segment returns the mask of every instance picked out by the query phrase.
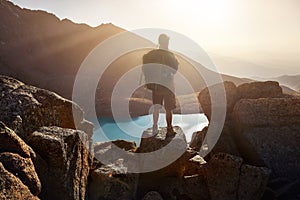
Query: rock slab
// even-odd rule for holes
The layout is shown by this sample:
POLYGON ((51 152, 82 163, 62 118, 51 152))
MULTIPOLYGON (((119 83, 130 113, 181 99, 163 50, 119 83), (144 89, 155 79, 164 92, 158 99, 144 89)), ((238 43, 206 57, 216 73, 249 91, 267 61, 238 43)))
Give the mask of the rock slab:
POLYGON ((31 148, 15 133, 1 122, 0 123, 0 183, 0 199, 38 199, 37 195, 41 192, 41 183, 35 169, 32 159, 35 159, 35 154, 31 148))
MULTIPOLYGON (((36 131, 28 138, 28 142, 34 150, 36 152, 40 155, 45 162, 48 169, 47 174, 42 174, 43 167, 37 168, 43 186, 41 195, 42 199, 64 199, 68 200, 81 199, 85 198, 87 184, 87 180, 89 172, 89 158, 88 151, 85 145, 88 137, 84 132, 71 129, 65 129, 58 127, 42 127, 36 131)), ((45 163, 38 163, 37 166, 43 166, 45 163)))

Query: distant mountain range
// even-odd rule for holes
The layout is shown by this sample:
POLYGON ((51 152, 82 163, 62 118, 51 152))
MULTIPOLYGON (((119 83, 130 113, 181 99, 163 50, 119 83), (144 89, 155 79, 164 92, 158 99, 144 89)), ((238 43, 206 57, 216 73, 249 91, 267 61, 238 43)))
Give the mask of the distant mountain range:
MULTIPOLYGON (((268 80, 278 81, 281 85, 288 87, 296 91, 300 92, 300 75, 288 76, 290 75, 283 75, 285 76, 281 76, 272 78, 268 78, 268 80)), ((264 78, 256 78, 254 79, 262 81, 267 80, 264 78)))
MULTIPOLYGON (((218 68, 219 72, 228 74, 239 77, 243 77, 252 79, 256 79, 256 77, 260 77, 265 79, 269 79, 271 77, 276 77, 281 76, 285 74, 293 75, 300 75, 300 65, 298 65, 298 73, 296 73, 295 67, 298 63, 288 62, 288 59, 285 64, 283 60, 279 60, 279 62, 276 57, 273 61, 267 61, 272 59, 268 57, 266 61, 250 60, 245 58, 225 56, 213 53, 210 53, 210 57, 218 68)), ((288 58, 281 58, 286 59, 288 58)))
MULTIPOLYGON (((55 16, 44 11, 34 11, 21 8, 6 0, 0 0, 0 74, 8 75, 16 78, 26 83, 53 91, 71 100, 72 96, 73 86, 77 71, 84 60, 95 47, 102 42, 112 36, 127 31, 112 24, 103 24, 94 28, 84 24, 77 24, 67 19, 61 20, 55 16)), ((100 80, 96 96, 96 104, 97 110, 104 110, 109 108, 110 104, 110 98, 115 85, 122 75, 141 64, 143 55, 150 49, 144 49, 131 52, 116 59, 106 70, 100 80)), ((200 64, 188 58, 178 55, 180 65, 179 72, 185 76, 190 82, 195 91, 201 91, 207 84, 203 78, 212 79, 218 76, 215 72, 211 71, 200 64), (195 69, 196 65, 201 72, 200 75, 195 69)), ((142 45, 155 46, 153 43, 130 32, 130 37, 128 37, 128 43, 138 43, 142 45)), ((224 80, 231 81, 238 85, 243 83, 253 81, 250 79, 243 79, 228 75, 221 75, 224 80)), ((185 94, 185 87, 179 84, 177 87, 180 94, 185 94)), ((136 91, 137 94, 144 92, 142 88, 136 91)), ((91 63, 97 67, 104 67, 97 63, 91 63)), ((139 77, 133 77, 131 80, 136 82, 139 77)), ((299 83, 294 82, 294 86, 299 88, 299 83)), ((104 115, 109 114, 104 111, 104 115)), ((285 81, 282 77, 281 81, 285 81)), ((131 84, 130 80, 127 84, 131 84)), ((86 90, 90 90, 87 86, 86 90)))

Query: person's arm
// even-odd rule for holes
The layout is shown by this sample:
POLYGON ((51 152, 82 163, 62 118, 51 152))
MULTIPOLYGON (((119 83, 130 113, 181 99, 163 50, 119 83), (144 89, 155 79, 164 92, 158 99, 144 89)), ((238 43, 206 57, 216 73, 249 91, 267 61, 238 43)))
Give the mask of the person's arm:
POLYGON ((172 65, 171 66, 174 70, 173 74, 175 74, 178 70, 179 63, 175 55, 172 53, 171 60, 172 65))

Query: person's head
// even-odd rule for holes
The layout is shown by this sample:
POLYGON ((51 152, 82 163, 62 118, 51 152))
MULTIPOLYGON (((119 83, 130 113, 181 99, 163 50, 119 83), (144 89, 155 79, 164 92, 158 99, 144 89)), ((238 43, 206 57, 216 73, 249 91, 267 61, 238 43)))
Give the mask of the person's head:
POLYGON ((160 34, 159 38, 158 39, 159 44, 160 48, 167 49, 168 49, 169 42, 169 38, 170 39, 168 35, 164 34, 160 34))

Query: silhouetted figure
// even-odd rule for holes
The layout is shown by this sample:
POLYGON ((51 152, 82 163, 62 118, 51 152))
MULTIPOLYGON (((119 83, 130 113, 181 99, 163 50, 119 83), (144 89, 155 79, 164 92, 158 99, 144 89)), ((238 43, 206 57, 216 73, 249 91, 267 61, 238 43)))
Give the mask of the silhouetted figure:
POLYGON ((169 37, 165 34, 161 34, 158 40, 159 44, 159 48, 149 52, 143 56, 143 64, 148 64, 143 66, 143 71, 145 78, 146 83, 146 87, 152 91, 152 100, 154 105, 153 118, 153 133, 156 134, 158 133, 158 125, 159 111, 162 105, 164 105, 166 112, 166 118, 168 134, 171 135, 175 133, 172 126, 172 111, 176 106, 176 100, 174 92, 175 91, 174 84, 174 75, 178 69, 178 62, 173 53, 168 50, 169 42, 169 37))

